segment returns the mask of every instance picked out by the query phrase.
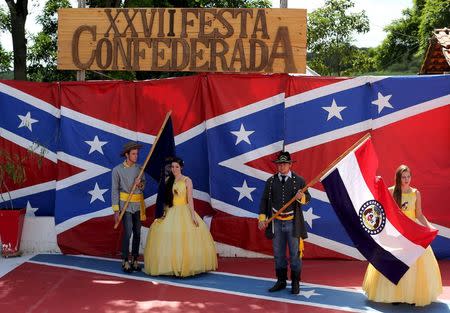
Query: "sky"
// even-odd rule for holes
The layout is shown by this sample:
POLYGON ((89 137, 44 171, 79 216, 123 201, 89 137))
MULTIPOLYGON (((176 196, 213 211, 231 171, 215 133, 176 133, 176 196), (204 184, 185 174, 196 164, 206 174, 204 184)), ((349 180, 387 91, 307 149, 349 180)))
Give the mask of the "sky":
MULTIPOLYGON (((402 17, 402 10, 413 7, 413 0, 352 0, 355 4, 354 11, 358 12, 364 10, 369 19, 370 27, 370 32, 363 34, 354 36, 355 40, 355 45, 358 47, 374 47, 379 46, 387 34, 383 31, 384 27, 390 24, 394 20, 402 17)), ((308 13, 323 6, 326 0, 287 0, 288 8, 300 8, 307 9, 308 13)), ((280 0, 272 0, 272 6, 279 8, 280 6, 280 0)))
MULTIPOLYGON (((386 35, 382 29, 394 20, 400 18, 404 9, 412 7, 414 0, 352 0, 355 4, 355 11, 365 10, 370 22, 370 30, 368 33, 354 36, 354 44, 358 47, 376 47, 382 42, 386 35)), ((27 32, 32 33, 36 33, 40 31, 40 26, 36 24, 35 19, 36 14, 42 11, 44 1, 29 1, 29 10, 30 14, 27 18, 26 27, 27 32)), ((288 8, 300 8, 307 9, 307 12, 311 12, 324 5, 325 0, 287 0, 288 8)), ((0 33, 1 46, 8 51, 12 51, 12 41, 10 33, 0 33)), ((280 4, 280 0, 272 0, 272 4, 274 8, 279 8, 280 4)), ((78 6, 78 0, 70 0, 73 8, 78 6)), ((3 1, 1 4, 6 7, 3 1)))

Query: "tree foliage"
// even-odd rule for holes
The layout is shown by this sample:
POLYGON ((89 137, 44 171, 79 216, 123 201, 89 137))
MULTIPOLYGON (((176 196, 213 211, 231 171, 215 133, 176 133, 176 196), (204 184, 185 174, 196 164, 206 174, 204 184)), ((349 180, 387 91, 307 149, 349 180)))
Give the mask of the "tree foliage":
POLYGON ((11 69, 12 53, 9 52, 3 49, 3 48, 0 44, 0 72, 6 72, 10 70, 11 69))
POLYGON ((10 15, 4 8, 0 6, 0 32, 6 32, 4 31, 11 32, 11 20, 10 15))
POLYGON ((29 79, 35 81, 50 81, 73 80, 76 78, 74 71, 63 71, 57 70, 57 10, 60 8, 66 8, 71 7, 69 0, 48 0, 45 5, 42 13, 37 16, 36 20, 42 27, 42 31, 32 37, 33 45, 29 48, 28 63, 29 61, 28 74, 29 79))
MULTIPOLYGON (((402 18, 396 20, 386 27, 387 36, 382 43, 378 50, 377 59, 377 66, 383 70, 389 70, 393 67, 395 68, 402 67, 411 62, 419 62, 420 67, 420 59, 422 59, 426 51, 433 29, 438 28, 450 27, 450 1, 446 0, 415 0, 411 9, 404 10, 402 18)), ((415 72, 419 71, 418 67, 415 72)))
POLYGON ((418 32, 419 36, 420 48, 419 53, 421 54, 425 53, 428 45, 428 41, 432 33, 435 28, 442 28, 446 27, 450 28, 450 0, 427 0, 421 14, 420 22, 418 32))
POLYGON ((383 41, 378 51, 377 60, 380 68, 384 69, 397 62, 406 62, 410 61, 416 52, 419 46, 418 29, 420 20, 419 18, 421 7, 416 4, 412 9, 407 9, 403 11, 403 17, 394 21, 389 25, 385 29, 387 36, 383 41))
POLYGON ((361 58, 365 57, 352 45, 354 33, 365 33, 369 31, 369 21, 365 11, 354 13, 348 11, 354 7, 352 0, 326 0, 325 5, 309 14, 308 23, 308 39, 307 37, 308 49, 312 57, 309 63, 313 69, 323 75, 340 75, 344 72, 352 68, 355 57, 361 58))
POLYGON ((234 8, 266 8, 271 6, 271 2, 268 0, 88 0, 87 3, 90 7, 162 7, 176 7, 180 8, 189 7, 199 7, 234 8))
MULTIPOLYGON (((0 43, 0 72, 5 72, 10 71, 11 67, 12 57, 12 53, 9 52, 5 50, 3 46, 0 43)), ((6 32, 11 30, 11 23, 9 14, 8 14, 4 8, 0 6, 0 32, 6 32)))
POLYGON ((375 56, 376 56, 376 48, 359 48, 353 47, 353 52, 352 50, 349 66, 347 69, 342 72, 342 75, 349 76, 366 75, 373 72, 377 69, 375 56))

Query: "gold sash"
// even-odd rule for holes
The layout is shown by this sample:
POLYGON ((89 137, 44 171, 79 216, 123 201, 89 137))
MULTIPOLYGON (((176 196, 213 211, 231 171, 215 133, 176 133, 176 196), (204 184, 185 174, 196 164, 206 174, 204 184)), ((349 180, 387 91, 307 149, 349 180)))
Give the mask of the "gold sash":
MULTIPOLYGON (((133 203, 140 203, 140 217, 141 221, 145 221, 146 219, 145 205, 144 198, 142 193, 138 194, 131 194, 130 202, 133 203)), ((124 192, 120 192, 120 200, 125 202, 127 201, 130 194, 124 192)))

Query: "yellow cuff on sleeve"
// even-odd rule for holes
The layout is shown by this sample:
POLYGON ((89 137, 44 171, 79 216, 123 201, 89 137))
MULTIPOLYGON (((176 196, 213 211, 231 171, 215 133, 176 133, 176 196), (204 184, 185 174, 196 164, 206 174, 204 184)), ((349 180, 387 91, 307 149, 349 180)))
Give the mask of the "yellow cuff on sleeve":
POLYGON ((306 197, 304 193, 302 197, 300 200, 297 199, 298 202, 302 204, 305 204, 306 202, 306 197))
POLYGON ((300 201, 301 204, 305 204, 306 202, 306 196, 304 193, 300 201))
POLYGON ((114 212, 120 211, 119 210, 119 205, 112 205, 112 208, 114 212))
POLYGON ((258 221, 265 221, 266 219, 266 215, 264 214, 260 214, 258 217, 258 221))

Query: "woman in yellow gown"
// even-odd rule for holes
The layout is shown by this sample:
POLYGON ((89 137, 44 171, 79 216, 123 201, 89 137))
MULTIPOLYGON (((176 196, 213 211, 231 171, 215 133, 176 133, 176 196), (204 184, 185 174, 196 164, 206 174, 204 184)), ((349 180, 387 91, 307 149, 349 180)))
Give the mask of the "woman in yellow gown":
POLYGON ((194 209, 192 193, 193 189, 192 181, 189 177, 182 175, 183 160, 174 157, 171 164, 171 173, 166 183, 165 212, 163 218, 155 219, 149 230, 144 251, 144 271, 150 275, 171 275, 185 277, 217 269, 217 258, 215 244, 207 226, 194 209))
MULTIPOLYGON (((425 306, 436 300, 439 294, 442 293, 442 282, 439 267, 430 245, 425 251, 409 269, 400 280, 397 285, 394 284, 385 277, 370 264, 367 269, 363 284, 363 289, 366 293, 369 300, 396 304, 401 303, 415 304, 417 306, 425 306)), ((402 165, 396 170, 395 182, 395 186, 390 187, 389 190, 404 214, 415 221, 429 228, 433 228, 422 213, 420 192, 416 189, 410 186, 411 178, 411 171, 406 165, 402 165)))

